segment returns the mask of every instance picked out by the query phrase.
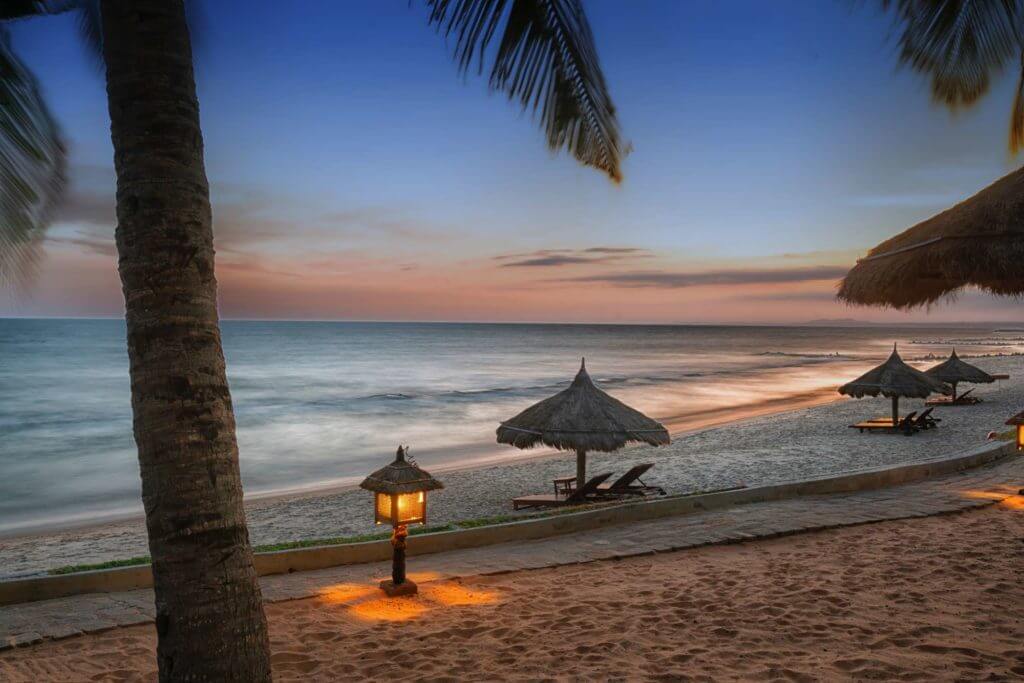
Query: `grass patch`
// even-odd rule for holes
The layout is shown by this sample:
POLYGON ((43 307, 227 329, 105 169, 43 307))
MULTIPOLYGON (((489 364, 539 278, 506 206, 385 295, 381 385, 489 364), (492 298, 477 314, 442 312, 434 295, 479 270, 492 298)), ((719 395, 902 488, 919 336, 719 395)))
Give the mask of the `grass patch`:
MULTIPOLYGON (((297 549, 327 545, 351 544, 386 539, 390 538, 391 532, 380 532, 380 533, 356 535, 354 536, 310 539, 255 546, 253 550, 258 553, 297 549)), ((116 560, 92 564, 82 564, 70 565, 48 570, 49 575, 62 575, 89 571, 150 564, 152 559, 148 556, 141 556, 132 558, 116 560)), ((450 524, 436 526, 416 527, 409 530, 409 535, 416 535, 453 530, 455 526, 450 524)))
POLYGON ((493 525, 522 520, 525 516, 504 515, 498 516, 459 521, 454 524, 459 528, 468 529, 493 525))
MULTIPOLYGON (((253 547, 255 552, 271 552, 328 545, 340 545, 382 540, 390 538, 391 531, 367 534, 344 537, 337 537, 309 539, 257 546, 253 547)), ((415 527, 409 529, 409 535, 412 536, 429 533, 433 533, 452 530, 454 526, 449 524, 447 525, 415 527)))
POLYGON ((1008 430, 996 434, 996 439, 1004 441, 1016 441, 1016 427, 1008 430))
POLYGON ((150 556, 140 556, 132 558, 107 561, 102 563, 69 565, 49 570, 49 575, 60 575, 90 571, 131 566, 146 565, 151 562, 150 556))

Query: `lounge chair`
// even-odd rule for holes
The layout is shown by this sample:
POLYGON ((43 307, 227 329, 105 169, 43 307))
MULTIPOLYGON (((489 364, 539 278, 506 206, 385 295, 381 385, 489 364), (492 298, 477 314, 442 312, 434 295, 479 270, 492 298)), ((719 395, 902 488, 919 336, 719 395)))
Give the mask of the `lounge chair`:
POLYGON ((899 420, 899 423, 894 425, 892 418, 874 418, 870 420, 860 422, 848 427, 858 429, 861 433, 865 432, 902 433, 909 436, 917 432, 920 428, 916 426, 916 419, 917 413, 915 410, 899 420))
POLYGON ((519 497, 512 499, 514 510, 532 507, 553 507, 583 503, 596 494, 599 486, 612 476, 611 472, 595 475, 585 483, 582 487, 578 487, 569 494, 539 494, 519 497))
POLYGON ((633 467, 612 483, 606 483, 598 485, 597 494, 602 495, 646 495, 650 493, 656 493, 660 495, 665 495, 665 491, 661 487, 648 485, 639 478, 653 467, 654 463, 645 463, 633 467))
MULTIPOLYGON (((878 417, 874 417, 864 421, 862 423, 867 424, 867 423, 890 427, 893 426, 893 418, 889 416, 882 416, 878 417)), ((912 411, 899 420, 901 425, 906 421, 913 422, 917 415, 917 411, 912 411)))
POLYGON ((916 428, 924 430, 934 428, 938 426, 937 422, 941 422, 941 418, 935 418, 931 415, 935 407, 928 407, 918 416, 916 418, 913 423, 916 428))
POLYGON ((947 396, 939 397, 927 400, 925 406, 951 406, 974 405, 981 402, 982 399, 970 395, 974 390, 973 388, 966 391, 954 398, 947 396))

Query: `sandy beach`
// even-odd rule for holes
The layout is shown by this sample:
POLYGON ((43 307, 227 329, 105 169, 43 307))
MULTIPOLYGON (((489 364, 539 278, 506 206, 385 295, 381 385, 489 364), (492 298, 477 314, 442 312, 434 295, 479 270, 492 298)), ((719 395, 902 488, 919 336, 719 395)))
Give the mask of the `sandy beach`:
MULTIPOLYGON (((952 455, 984 442, 989 431, 1005 431, 1005 419, 1020 410, 1019 398, 1024 390, 1024 356, 974 359, 979 366, 991 372, 1010 374, 1010 379, 977 388, 976 393, 986 400, 975 407, 937 409, 943 426, 908 438, 892 435, 863 435, 846 426, 869 416, 887 414, 888 399, 850 399, 748 419, 741 422, 674 436, 672 445, 658 449, 634 447, 612 454, 594 453, 588 460, 588 472, 622 472, 638 462, 657 463, 646 479, 676 493, 793 480, 952 455)), ((447 488, 430 495, 431 524, 513 513, 509 502, 513 496, 547 491, 552 478, 568 474, 574 464, 568 456, 511 451, 518 459, 490 466, 439 473, 447 488)), ((376 531, 365 491, 351 489, 247 501, 250 535, 256 545, 310 538, 338 537, 376 531)), ((94 527, 0 539, 0 577, 25 576, 66 565, 99 562, 148 554, 145 530, 141 520, 128 520, 94 527)), ((922 400, 903 401, 904 411, 921 410, 922 400)))
MULTIPOLYGON (((336 585, 317 598, 267 605, 276 680, 605 680, 609 679, 814 681, 819 680, 1008 680, 1024 676, 1024 620, 1015 607, 1024 603, 1024 500, 1018 497, 979 511, 876 524, 747 543, 453 581, 424 583, 419 598, 399 601, 384 600, 371 586, 336 585)), ((151 625, 119 629, 10 651, 0 656, 0 679, 7 681, 155 680, 155 636, 151 625)))
MULTIPOLYGON (((858 433, 846 426, 866 417, 888 413, 889 399, 847 399, 677 435, 671 445, 657 449, 636 446, 614 454, 593 454, 588 461, 589 472, 623 472, 640 462, 656 463, 647 480, 664 486, 670 494, 798 479, 953 455, 983 442, 990 430, 1004 431, 1007 418, 1020 411, 1019 398, 1024 388, 1024 357, 1020 356, 977 358, 978 366, 993 373, 1009 374, 1012 378, 976 389, 985 401, 970 408, 939 409, 943 427, 908 437, 858 433)), ((513 513, 509 502, 514 496, 547 492, 551 480, 572 470, 572 461, 564 455, 512 451, 520 459, 491 466, 438 473, 446 487, 430 497, 430 524, 513 513)), ((250 533, 255 545, 310 539, 341 537, 376 531, 366 493, 354 488, 247 502, 250 533)), ((140 518, 85 528, 78 528, 0 540, 0 578, 44 572, 55 567, 147 555, 144 527, 140 518)), ((905 400, 903 411, 922 410, 922 400, 905 400)))

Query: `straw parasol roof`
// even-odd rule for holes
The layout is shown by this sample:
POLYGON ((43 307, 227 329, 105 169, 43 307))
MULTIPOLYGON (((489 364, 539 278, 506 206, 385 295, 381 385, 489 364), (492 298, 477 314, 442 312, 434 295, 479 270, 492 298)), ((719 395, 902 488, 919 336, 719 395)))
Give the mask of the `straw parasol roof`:
POLYGON ((630 442, 641 442, 656 446, 670 443, 669 434, 663 425, 628 406, 596 387, 586 370, 584 361, 572 384, 566 389, 533 405, 500 425, 496 431, 498 442, 525 449, 541 444, 564 450, 608 452, 618 450, 630 442))
POLYGON ((858 378, 838 388, 839 393, 858 398, 881 395, 892 398, 906 397, 915 398, 925 398, 933 393, 949 394, 949 389, 943 383, 908 365, 901 358, 894 344, 893 352, 885 362, 858 378))
POLYGON ((562 450, 574 450, 577 454, 577 484, 582 487, 585 479, 586 451, 612 452, 631 442, 640 442, 656 446, 670 444, 670 436, 663 425, 619 401, 595 386, 586 370, 584 360, 576 377, 568 388, 531 406, 514 417, 500 424, 496 431, 497 441, 523 449, 543 444, 562 450))
POLYGON ((949 359, 925 371, 927 375, 939 381, 955 385, 960 382, 975 383, 991 383, 995 381, 993 377, 979 368, 963 361, 958 357, 954 348, 949 359))
POLYGON ((894 426, 899 425, 899 397, 925 398, 932 393, 950 394, 948 387, 923 372, 908 365, 901 359, 894 343, 893 351, 889 358, 882 364, 858 378, 838 388, 839 393, 859 398, 866 396, 876 397, 880 394, 892 398, 892 421, 894 426))
POLYGON ((391 463, 367 476, 360 485, 361 488, 378 493, 391 494, 411 493, 434 490, 443 488, 443 484, 435 479, 428 473, 418 467, 415 463, 406 460, 407 449, 399 446, 396 455, 396 459, 391 463))
POLYGON ((1016 296, 1024 293, 1024 186, 1024 167, 1000 179, 968 199, 876 246, 850 270, 840 285, 838 297, 848 303, 906 308, 930 304, 967 286, 975 286, 995 294, 1016 296))

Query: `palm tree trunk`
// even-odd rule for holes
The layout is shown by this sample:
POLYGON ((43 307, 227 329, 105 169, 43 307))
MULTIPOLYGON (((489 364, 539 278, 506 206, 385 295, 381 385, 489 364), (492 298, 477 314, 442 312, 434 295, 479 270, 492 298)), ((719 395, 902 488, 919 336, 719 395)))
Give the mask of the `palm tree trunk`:
POLYGON ((125 298, 134 423, 156 596, 160 680, 270 681, 267 628, 244 515, 234 419, 219 332, 210 207, 189 36, 182 0, 102 0, 103 46, 116 173, 119 268, 125 298))

